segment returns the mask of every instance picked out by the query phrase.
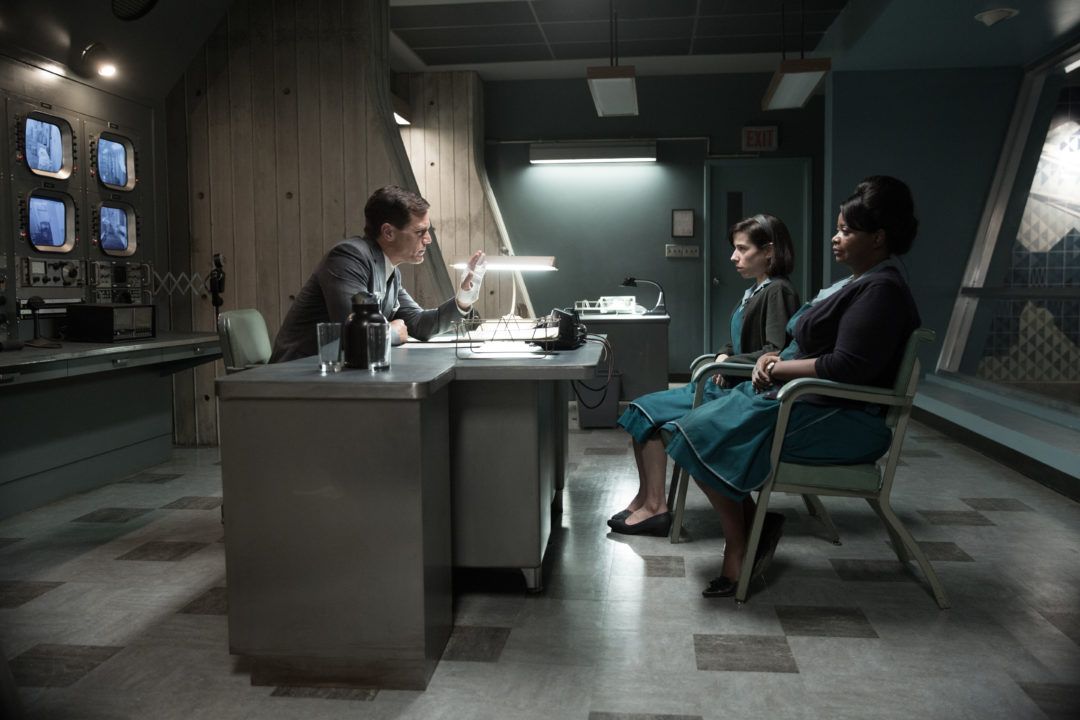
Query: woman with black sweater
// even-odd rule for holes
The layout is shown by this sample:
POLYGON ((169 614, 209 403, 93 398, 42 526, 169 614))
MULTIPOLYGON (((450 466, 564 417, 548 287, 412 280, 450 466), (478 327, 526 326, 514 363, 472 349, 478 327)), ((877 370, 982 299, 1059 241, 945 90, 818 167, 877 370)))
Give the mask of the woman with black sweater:
MULTIPOLYGON (((756 509, 749 493, 764 484, 769 472, 769 454, 778 406, 775 387, 800 377, 816 377, 846 383, 891 387, 909 337, 921 320, 897 258, 911 248, 918 226, 910 191, 902 181, 884 175, 866 178, 841 206, 832 243, 834 258, 851 269, 852 275, 824 290, 794 318, 794 341, 780 353, 766 352, 756 362, 751 383, 743 383, 712 402, 714 409, 706 414, 701 407, 662 427, 669 437, 665 451, 694 477, 720 516, 726 543, 721 573, 704 591, 705 596, 733 596, 743 563, 747 536, 756 509)), ((891 436, 880 407, 810 396, 794 405, 781 459, 804 464, 853 464, 876 461, 887 449, 891 436)), ((759 575, 781 535, 783 515, 768 513, 753 573, 759 575)))

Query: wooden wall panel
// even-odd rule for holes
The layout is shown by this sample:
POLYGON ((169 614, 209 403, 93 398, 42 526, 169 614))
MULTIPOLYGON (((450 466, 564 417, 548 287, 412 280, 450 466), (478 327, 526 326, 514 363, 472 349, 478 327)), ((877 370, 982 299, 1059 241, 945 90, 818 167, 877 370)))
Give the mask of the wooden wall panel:
MULTIPOLYGON (((488 199, 489 188, 483 166, 482 90, 479 78, 474 72, 406 74, 398 78, 398 88, 408 91, 408 99, 413 114, 411 126, 401 128, 400 133, 421 193, 432 205, 431 215, 448 272, 456 283, 457 275, 449 266, 470 256, 473 251, 480 249, 493 256, 511 253, 509 240, 500 229, 496 208, 488 199)), ((485 318, 499 317, 509 311, 514 284, 518 285, 519 300, 525 298, 520 279, 513 274, 493 273, 485 278, 479 310, 485 318)), ((528 304, 519 302, 518 314, 533 314, 528 304)))
MULTIPOLYGON (((276 88, 275 119, 275 154, 277 162, 276 177, 277 193, 272 200, 276 208, 279 284, 278 288, 279 314, 283 318, 306 276, 302 275, 300 257, 299 153, 297 127, 297 99, 296 32, 294 0, 274 0, 274 60, 276 88)), ((280 324, 271 326, 268 321, 268 329, 273 339, 280 324)))
MULTIPOLYGON (((363 207, 371 191, 389 183, 419 189, 401 138, 392 122, 388 83, 388 9, 386 0, 237 0, 191 65, 173 95, 169 122, 170 197, 170 238, 178 252, 186 251, 187 268, 181 258, 171 258, 174 272, 209 273, 215 252, 224 256, 227 278, 223 310, 254 306, 265 316, 272 339, 292 300, 324 253, 343 237, 363 233, 363 207)), ((175 377, 174 426, 177 444, 216 444, 217 430, 213 380, 223 369, 220 362, 175 377)), ((448 297, 450 285, 437 243, 430 254, 438 261, 404 269, 405 283, 421 303, 432 305, 448 297)), ((193 331, 214 332, 216 323, 208 292, 173 301, 174 328, 189 319, 193 331)), ((433 177, 451 185, 452 165, 432 168, 433 177)), ((453 90, 446 85, 442 102, 448 102, 453 90)))
MULTIPOLYGON (((232 202, 232 255, 228 259, 227 275, 231 280, 227 285, 236 295, 226 295, 235 302, 234 307, 258 307, 257 285, 258 281, 255 241, 255 190, 251 180, 254 174, 252 86, 253 82, 250 9, 249 0, 235 0, 228 21, 229 122, 230 134, 229 138, 232 202)), ((256 0, 255 5, 263 4, 256 0)))
MULTIPOLYGON (((277 201, 281 194, 278 189, 276 142, 276 103, 277 97, 274 34, 274 3, 257 0, 250 5, 250 47, 251 51, 252 177, 261 179, 257 194, 251 182, 253 203, 252 238, 254 253, 251 259, 255 276, 255 307, 260 310, 271 332, 277 331, 281 320, 279 287, 280 286, 277 201)), ((243 183, 243 176, 235 176, 234 185, 243 183)))

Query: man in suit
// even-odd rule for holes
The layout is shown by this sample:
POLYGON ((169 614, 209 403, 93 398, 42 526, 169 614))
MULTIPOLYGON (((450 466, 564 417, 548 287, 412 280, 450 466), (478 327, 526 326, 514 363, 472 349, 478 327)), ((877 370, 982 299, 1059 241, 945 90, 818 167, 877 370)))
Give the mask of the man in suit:
POLYGON ((472 306, 478 294, 479 277, 474 281, 472 270, 485 258, 480 250, 470 257, 469 269, 455 297, 432 309, 422 309, 402 286, 399 264, 422 264, 431 240, 428 202, 412 191, 395 186, 387 186, 375 191, 365 206, 365 236, 347 238, 332 248, 312 273, 289 310, 277 335, 270 362, 281 362, 317 354, 315 327, 318 322, 343 322, 351 311, 351 300, 354 294, 363 292, 382 297, 381 312, 390 321, 393 344, 403 343, 410 336, 423 340, 449 329, 453 321, 473 315, 472 306))

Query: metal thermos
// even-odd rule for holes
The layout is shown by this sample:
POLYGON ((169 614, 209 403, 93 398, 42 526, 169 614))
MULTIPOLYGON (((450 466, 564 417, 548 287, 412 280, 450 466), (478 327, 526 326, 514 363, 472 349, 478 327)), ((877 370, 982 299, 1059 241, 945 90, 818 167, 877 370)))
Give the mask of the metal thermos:
POLYGON ((368 327, 373 324, 388 324, 380 311, 378 298, 368 293, 361 292, 352 296, 352 311, 344 322, 341 338, 345 366, 351 368, 368 369, 370 364, 370 358, 368 344, 368 327))

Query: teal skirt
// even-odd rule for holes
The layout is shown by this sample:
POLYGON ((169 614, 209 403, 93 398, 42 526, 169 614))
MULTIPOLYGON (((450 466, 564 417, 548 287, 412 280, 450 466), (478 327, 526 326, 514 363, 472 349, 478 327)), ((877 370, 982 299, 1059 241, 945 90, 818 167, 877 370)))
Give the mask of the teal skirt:
MULTIPOLYGON (((768 477, 774 427, 779 410, 779 402, 770 396, 755 393, 751 383, 745 382, 730 390, 716 388, 716 397, 683 415, 663 422, 662 429, 670 436, 666 446, 666 453, 696 479, 736 500, 740 500, 753 490, 759 489, 768 477)), ((792 410, 781 456, 782 461, 811 465, 856 464, 876 461, 887 449, 892 437, 878 405, 867 409, 818 405, 807 402, 796 402, 792 410)), ((630 409, 620 419, 620 424, 633 432, 623 421, 630 409)))
MULTIPOLYGON (((659 430, 665 423, 682 417, 693 409, 695 382, 681 387, 647 394, 634 400, 619 418, 618 422, 638 443, 643 443, 659 430)), ((702 378, 697 381, 706 383, 701 406, 723 396, 727 391, 719 387, 709 378, 702 378)))

